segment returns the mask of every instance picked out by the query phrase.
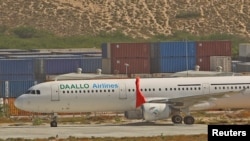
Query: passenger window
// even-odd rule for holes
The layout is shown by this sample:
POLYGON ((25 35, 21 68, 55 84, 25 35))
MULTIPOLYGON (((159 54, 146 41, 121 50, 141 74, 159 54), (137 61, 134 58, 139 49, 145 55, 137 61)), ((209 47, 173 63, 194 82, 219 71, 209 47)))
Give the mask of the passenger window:
POLYGON ((40 90, 38 90, 37 89, 36 94, 40 95, 40 90))
POLYGON ((114 92, 114 89, 112 89, 112 92, 114 92))

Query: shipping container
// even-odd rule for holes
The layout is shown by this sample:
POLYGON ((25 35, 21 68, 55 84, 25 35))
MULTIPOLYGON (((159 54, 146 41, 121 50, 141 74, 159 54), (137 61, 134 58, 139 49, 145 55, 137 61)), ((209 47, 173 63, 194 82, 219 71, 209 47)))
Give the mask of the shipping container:
POLYGON ((109 58, 103 58, 102 61, 102 73, 107 74, 111 74, 112 73, 111 70, 111 59, 109 58))
POLYGON ((171 57, 178 56, 196 56, 196 42, 190 41, 175 41, 171 42, 164 42, 152 43, 151 46, 151 58, 171 57))
POLYGON ((1 75, 16 74, 33 74, 34 70, 34 61, 29 59, 0 59, 0 73, 1 75))
POLYGON ((201 68, 198 70, 203 71, 210 71, 210 56, 197 56, 196 61, 196 65, 197 65, 201 68))
POLYGON ((85 73, 95 73, 97 69, 101 69, 102 67, 102 58, 100 57, 92 57, 90 58, 85 58, 81 59, 80 68, 82 68, 82 72, 85 73))
POLYGON ((8 55, 8 58, 11 59, 31 59, 46 58, 44 59, 49 58, 80 58, 84 57, 83 55, 79 55, 67 54, 46 54, 44 55, 8 55))
POLYGON ((242 58, 248 57, 249 59, 250 55, 250 43, 240 43, 239 46, 239 57, 244 57, 242 58))
POLYGON ((35 72, 36 76, 38 74, 47 74, 45 75, 54 74, 62 74, 76 72, 77 68, 80 68, 81 66, 81 60, 83 59, 71 58, 49 58, 45 59, 46 58, 42 59, 36 59, 35 64, 36 67, 35 72))
POLYGON ((237 67, 236 65, 237 69, 237 72, 243 73, 246 72, 250 72, 250 62, 244 62, 240 63, 237 63, 237 67))
POLYGON ((196 44, 196 52, 197 52, 196 56, 200 57, 213 56, 231 56, 232 54, 231 49, 232 51, 232 45, 231 41, 197 41, 196 44))
POLYGON ((178 57, 171 57, 157 58, 151 59, 151 73, 172 73, 181 71, 190 70, 194 70, 194 68, 196 64, 196 58, 194 57, 185 57, 182 56, 178 57))
POLYGON ((151 43, 110 43, 111 53, 111 58, 133 58, 137 57, 148 58, 150 57, 150 49, 151 43))
POLYGON ((232 60, 231 64, 232 68, 232 72, 237 72, 237 64, 242 62, 237 60, 232 60))
POLYGON ((211 56, 210 59, 210 70, 213 71, 218 71, 218 68, 219 66, 222 67, 222 71, 225 72, 229 72, 233 71, 230 69, 232 69, 231 64, 232 61, 231 56, 211 56))
POLYGON ((111 63, 111 70, 113 74, 126 74, 143 73, 150 73, 150 58, 112 58, 111 63))
POLYGON ((34 74, 0 74, 0 81, 7 81, 10 80, 8 81, 23 80, 35 80, 34 74))
POLYGON ((17 80, 15 81, 0 81, 0 89, 1 95, 0 97, 6 98, 4 97, 10 97, 15 98, 26 92, 30 87, 38 83, 36 82, 38 81, 28 81, 17 80))
POLYGON ((102 43, 101 46, 102 54, 102 58, 106 59, 104 58, 110 58, 111 56, 111 54, 110 43, 102 43))

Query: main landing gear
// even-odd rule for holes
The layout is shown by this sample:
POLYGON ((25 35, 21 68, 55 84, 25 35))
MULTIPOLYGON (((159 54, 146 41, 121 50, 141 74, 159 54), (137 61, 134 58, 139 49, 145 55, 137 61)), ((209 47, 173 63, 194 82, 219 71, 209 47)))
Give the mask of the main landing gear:
POLYGON ((57 127, 57 114, 55 113, 53 113, 51 117, 52 121, 51 119, 50 126, 53 127, 57 127))
POLYGON ((188 124, 189 125, 194 124, 195 120, 193 117, 193 116, 188 115, 184 117, 184 119, 179 115, 173 115, 172 118, 172 122, 175 124, 181 124, 183 120, 184 122, 184 124, 188 124))

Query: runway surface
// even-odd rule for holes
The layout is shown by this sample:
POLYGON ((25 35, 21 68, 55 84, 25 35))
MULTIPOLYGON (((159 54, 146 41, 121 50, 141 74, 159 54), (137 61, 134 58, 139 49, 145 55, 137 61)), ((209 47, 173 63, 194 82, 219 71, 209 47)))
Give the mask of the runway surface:
POLYGON ((207 134, 207 125, 198 124, 190 125, 186 125, 182 124, 180 125, 156 123, 130 123, 114 124, 110 124, 104 123, 106 124, 66 124, 58 125, 58 127, 50 127, 49 124, 44 125, 34 126, 30 124, 22 124, 18 125, 8 124, 0 124, 0 139, 17 138, 33 139, 38 138, 45 138, 54 137, 58 136, 58 138, 68 138, 69 136, 76 137, 141 137, 165 135, 188 135, 203 134, 207 134))

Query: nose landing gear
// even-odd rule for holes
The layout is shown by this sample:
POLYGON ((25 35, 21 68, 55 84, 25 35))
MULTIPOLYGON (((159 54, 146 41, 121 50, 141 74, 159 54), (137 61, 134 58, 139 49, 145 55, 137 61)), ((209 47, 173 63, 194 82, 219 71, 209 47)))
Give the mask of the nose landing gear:
POLYGON ((50 126, 53 127, 57 127, 57 114, 56 113, 52 113, 51 119, 52 119, 50 123, 50 126))

